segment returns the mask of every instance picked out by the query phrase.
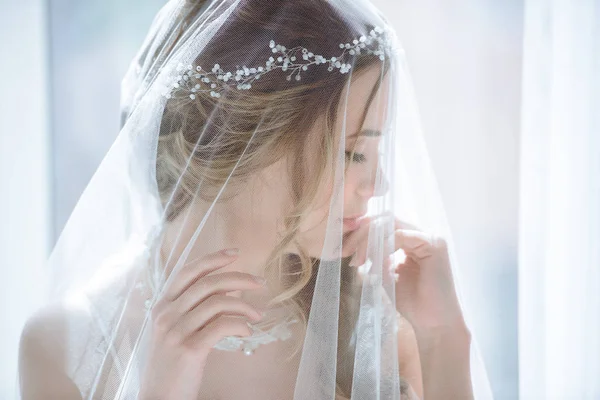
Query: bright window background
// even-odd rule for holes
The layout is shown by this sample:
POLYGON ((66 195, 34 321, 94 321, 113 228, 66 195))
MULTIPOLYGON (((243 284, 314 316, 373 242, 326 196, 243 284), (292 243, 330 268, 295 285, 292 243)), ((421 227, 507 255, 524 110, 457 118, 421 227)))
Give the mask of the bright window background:
POLYGON ((373 0, 394 25, 405 48, 423 123, 424 134, 457 248, 457 256, 466 281, 461 285, 469 311, 474 317, 474 330, 487 368, 495 399, 518 399, 517 286, 519 146, 522 51, 523 0, 393 0, 373 0))
POLYGON ((96 0, 92 1, 70 0, 51 0, 48 4, 50 58, 49 63, 51 82, 50 100, 51 110, 52 174, 53 230, 55 240, 62 229, 81 193, 118 133, 120 119, 119 104, 121 79, 140 45, 155 14, 165 1, 161 0, 96 0))
MULTIPOLYGON (((23 318, 35 303, 36 286, 31 284, 75 203, 118 132, 120 81, 163 0, 0 0, 0 49, 4 55, 0 64, 0 180, 3 190, 0 206, 9 213, 0 229, 0 266, 10 279, 2 284, 2 325, 10 328, 2 330, 0 398, 11 398, 14 388, 16 345, 23 318), (32 303, 9 307, 11 298, 23 297, 23 293, 31 293, 32 303)), ((496 399, 517 399, 518 384, 517 335, 517 239, 518 159, 522 26, 523 0, 417 0, 373 0, 394 25, 405 47, 422 116, 424 132, 457 247, 458 258, 469 279, 462 284, 468 304, 474 304, 475 327, 496 399)))

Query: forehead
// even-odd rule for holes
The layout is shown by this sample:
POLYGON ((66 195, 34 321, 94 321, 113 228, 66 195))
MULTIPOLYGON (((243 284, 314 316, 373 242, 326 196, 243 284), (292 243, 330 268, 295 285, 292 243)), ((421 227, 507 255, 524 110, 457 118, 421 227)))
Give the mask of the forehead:
POLYGON ((387 111, 389 87, 389 81, 388 74, 383 78, 381 68, 377 67, 372 67, 365 71, 360 75, 353 79, 349 86, 345 87, 343 95, 347 97, 347 102, 342 101, 340 105, 341 111, 338 115, 342 118, 346 118, 346 136, 351 136, 363 129, 372 130, 382 130, 387 111), (374 88, 378 81, 381 81, 379 86, 370 103, 368 102, 374 88), (364 124, 362 119, 366 109, 366 114, 364 124))

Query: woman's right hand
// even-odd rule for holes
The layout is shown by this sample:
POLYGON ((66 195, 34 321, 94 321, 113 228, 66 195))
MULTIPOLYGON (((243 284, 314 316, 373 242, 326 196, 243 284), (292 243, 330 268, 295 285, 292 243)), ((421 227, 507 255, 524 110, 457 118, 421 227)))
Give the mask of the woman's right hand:
POLYGON ((168 399, 184 400, 197 399, 208 355, 214 345, 226 336, 249 336, 252 332, 246 323, 248 320, 256 322, 262 318, 261 312, 239 298, 226 295, 227 292, 257 289, 264 286, 264 280, 257 276, 240 272, 224 272, 208 275, 232 263, 237 257, 237 249, 228 249, 207 255, 198 261, 183 266, 172 278, 151 311, 151 330, 147 356, 142 377, 139 399, 143 400, 168 399))

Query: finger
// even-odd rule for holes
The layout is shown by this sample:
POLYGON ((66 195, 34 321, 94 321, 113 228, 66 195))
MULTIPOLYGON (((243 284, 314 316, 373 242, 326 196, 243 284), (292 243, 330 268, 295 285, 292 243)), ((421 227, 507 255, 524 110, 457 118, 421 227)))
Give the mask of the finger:
MULTIPOLYGON (((419 232, 424 232, 415 225, 401 219, 395 216, 394 217, 394 223, 395 231, 402 230, 414 231, 419 232)), ((400 243, 396 238, 397 234, 395 233, 394 237, 390 238, 385 242, 387 246, 393 247, 393 250, 390 252, 395 252, 401 249, 400 243)))
POLYGON ((396 230, 400 229, 418 231, 423 231, 420 229, 416 226, 412 224, 402 220, 397 217, 394 217, 394 221, 395 227, 396 230))
POLYGON ((253 321, 259 321, 262 317, 262 313, 257 309, 248 303, 240 299, 224 295, 215 295, 210 297, 191 311, 187 313, 180 320, 177 328, 181 330, 183 335, 187 337, 196 331, 203 329, 210 321, 222 315, 231 315, 245 317, 253 321))
POLYGON ((263 288, 265 283, 263 278, 251 274, 235 271, 233 272, 224 272, 204 277, 195 282, 174 301, 174 305, 179 312, 184 313, 191 310, 209 297, 218 293, 223 293, 242 290, 253 290, 263 288))
POLYGON ((427 257, 433 254, 433 240, 432 236, 420 231, 399 229, 395 231, 395 245, 396 249, 401 249, 405 252, 407 256, 415 257, 419 259, 427 257))
POLYGON ((353 256, 349 264, 351 266, 356 267, 364 264, 364 261, 361 261, 364 256, 368 244, 369 226, 365 226, 363 231, 358 235, 356 237, 356 243, 352 245, 353 247, 353 256))
MULTIPOLYGON (((378 224, 383 226, 387 223, 393 220, 395 229, 405 229, 419 231, 416 226, 407 222, 401 220, 388 212, 371 218, 366 225, 361 225, 361 228, 354 232, 353 235, 348 237, 344 252, 344 257, 354 254, 354 256, 348 265, 353 266, 358 266, 362 265, 367 261, 368 255, 368 238, 371 225, 378 224)), ((384 258, 400 249, 396 244, 395 235, 384 236, 384 258)), ((384 235, 388 235, 388 229, 384 229, 384 235)))
MULTIPOLYGON (((374 230, 381 229, 384 235, 384 243, 383 256, 384 258, 396 251, 395 245, 393 237, 393 232, 390 236, 391 226, 387 230, 387 225, 391 223, 393 218, 389 213, 386 213, 374 218, 370 226, 374 226, 374 230)), ((366 263, 368 256, 368 235, 362 237, 355 256, 351 265, 362 265, 366 263)), ((368 234, 372 230, 370 228, 368 234)))
POLYGON ((178 297, 197 280, 216 270, 224 267, 230 264, 237 259, 237 249, 225 249, 208 255, 197 260, 197 262, 188 263, 178 270, 164 288, 164 298, 171 301, 178 297))
POLYGON ((393 256, 385 257, 382 266, 382 278, 384 287, 387 286, 393 286, 394 282, 392 280, 395 274, 395 267, 393 261, 393 256))

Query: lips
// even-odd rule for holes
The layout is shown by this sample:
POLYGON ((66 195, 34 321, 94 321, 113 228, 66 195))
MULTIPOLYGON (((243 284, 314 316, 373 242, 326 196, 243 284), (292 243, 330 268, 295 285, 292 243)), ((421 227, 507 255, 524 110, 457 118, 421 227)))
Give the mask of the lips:
POLYGON ((361 221, 364 217, 365 215, 363 214, 361 215, 345 218, 343 220, 344 229, 353 230, 357 229, 360 225, 361 221))

